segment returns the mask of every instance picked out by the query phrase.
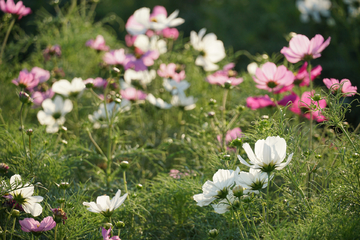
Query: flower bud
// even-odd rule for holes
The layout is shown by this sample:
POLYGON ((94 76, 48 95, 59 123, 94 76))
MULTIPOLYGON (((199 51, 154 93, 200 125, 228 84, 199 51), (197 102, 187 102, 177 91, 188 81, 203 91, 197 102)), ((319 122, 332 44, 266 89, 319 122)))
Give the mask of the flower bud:
POLYGON ((67 127, 63 126, 61 126, 60 131, 60 132, 64 133, 67 132, 67 127))
POLYGON ((3 174, 7 173, 9 168, 9 166, 8 165, 4 163, 0 163, 0 173, 3 174))
POLYGON ((20 211, 16 209, 12 209, 10 213, 12 217, 14 217, 15 218, 20 216, 20 211))
POLYGON ((321 159, 322 157, 322 155, 318 154, 314 156, 316 157, 314 158, 321 159))
POLYGON ((30 136, 33 134, 33 130, 32 129, 28 129, 26 132, 27 135, 30 136))
POLYGON ((108 229, 112 228, 113 225, 110 223, 105 223, 104 226, 105 229, 110 230, 108 229))
POLYGON ((247 108, 243 105, 239 105, 237 108, 238 112, 242 112, 247 108))
POLYGON ((231 81, 229 80, 227 80, 224 84, 224 88, 229 89, 233 88, 232 87, 231 81))
POLYGON ((143 185, 139 183, 139 184, 136 185, 136 188, 139 190, 143 189, 143 185))
POLYGON ((56 201, 60 204, 65 203, 65 198, 58 198, 56 201))
POLYGON ((225 154, 224 156, 223 154, 223 159, 227 161, 231 160, 231 155, 227 154, 225 154))
POLYGON ((241 147, 243 143, 242 139, 241 138, 237 138, 233 140, 230 144, 231 147, 241 147))
POLYGON ((120 167, 124 170, 128 169, 129 168, 129 164, 128 161, 123 161, 120 163, 120 167))
POLYGON ((64 225, 65 224, 65 220, 67 219, 66 213, 60 208, 53 208, 55 209, 51 209, 51 210, 54 214, 53 218, 56 223, 61 223, 62 221, 64 225))
POLYGON ((60 184, 56 184, 59 188, 65 190, 69 188, 70 186, 71 185, 67 182, 61 182, 60 184))
POLYGON ((214 118, 215 114, 215 113, 216 112, 212 111, 208 113, 207 116, 209 118, 214 118))
POLYGON ((217 102, 216 100, 211 98, 209 101, 209 105, 211 106, 215 106, 217 102))
POLYGON ((219 233, 217 229, 213 229, 209 230, 209 234, 208 232, 209 237, 213 238, 217 237, 219 233))
POLYGON ((119 221, 115 223, 115 226, 118 228, 124 228, 125 227, 125 223, 123 221, 119 221))
POLYGON ((239 198, 243 196, 243 193, 244 189, 241 185, 237 185, 232 189, 234 196, 235 196, 239 198))
MULTIPOLYGON (((353 153, 352 157, 355 158, 359 158, 360 156, 356 151, 355 153, 353 153)), ((0 164, 0 166, 1 166, 1 165, 0 164)))
POLYGON ((22 91, 22 92, 19 93, 19 98, 21 102, 25 104, 30 102, 31 100, 31 99, 28 93, 22 91))
POLYGON ((312 98, 312 100, 317 102, 321 100, 321 95, 319 94, 315 94, 312 98))
POLYGON ((63 139, 63 140, 60 141, 65 145, 69 144, 68 143, 67 141, 63 139))

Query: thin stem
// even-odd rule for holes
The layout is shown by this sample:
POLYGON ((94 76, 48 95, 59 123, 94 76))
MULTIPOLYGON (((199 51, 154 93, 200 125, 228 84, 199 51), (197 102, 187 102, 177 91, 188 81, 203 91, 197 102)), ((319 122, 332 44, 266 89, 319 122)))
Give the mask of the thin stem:
POLYGON ((88 19, 90 19, 91 15, 92 17, 94 13, 96 8, 97 4, 95 1, 91 6, 91 8, 88 14, 88 19))
POLYGON ((57 225, 56 223, 54 235, 54 240, 56 240, 57 234, 58 223, 57 225))
POLYGON ((9 215, 4 228, 3 235, 3 240, 6 240, 6 234, 8 223, 11 217, 11 214, 16 205, 17 204, 14 204, 10 212, 9 211, 9 215))
POLYGON ((13 15, 13 18, 7 31, 2 45, 0 53, 0 65, 2 62, 2 60, 5 47, 10 33, 12 28, 13 28, 14 24, 16 20, 16 19, 13 15))
MULTIPOLYGON (((126 172, 124 169, 123 173, 123 177, 124 183, 125 192, 128 193, 127 184, 126 176, 126 172)), ((129 194, 127 197, 129 198, 129 194)))
MULTIPOLYGON (((313 126, 313 113, 311 109, 310 111, 310 126, 309 143, 309 154, 311 154, 312 148, 312 142, 313 126)), ((312 95, 313 87, 313 83, 311 77, 311 68, 310 61, 308 61, 308 71, 310 87, 310 92, 312 95)), ((311 101, 310 101, 311 103, 313 102, 311 101)))
POLYGON ((30 167, 31 165, 30 170, 31 173, 34 177, 33 166, 33 160, 32 156, 31 143, 31 135, 29 135, 29 147, 30 159, 31 163, 30 167))
POLYGON ((86 0, 82 0, 82 13, 83 17, 86 17, 86 0))
POLYGON ((246 230, 243 225, 239 216, 235 211, 234 214, 239 224, 244 231, 245 233, 246 238, 244 239, 248 239, 248 236, 246 230))
POLYGON ((5 129, 7 129, 7 126, 2 115, 1 109, 0 111, 0 119, 2 123, 3 124, 5 129))
POLYGON ((96 142, 92 136, 91 131, 90 133, 89 129, 86 129, 86 130, 91 141, 99 152, 100 152, 101 156, 102 154, 107 161, 107 157, 99 146, 96 142))
POLYGON ((226 111, 226 103, 229 90, 230 89, 225 89, 222 101, 222 134, 222 144, 223 150, 225 153, 227 149, 226 142, 226 119, 225 115, 226 111))
POLYGON ((339 125, 342 130, 345 134, 347 138, 352 145, 355 151, 358 152, 357 148, 354 143, 351 139, 344 127, 342 123, 337 124, 339 125))
POLYGON ((242 239, 245 239, 243 234, 241 228, 245 230, 241 222, 236 215, 232 204, 227 197, 226 199, 231 209, 230 211, 234 219, 235 218, 236 220, 238 221, 236 221, 239 228, 239 231, 241 235, 242 239))
POLYGON ((54 149, 56 149, 59 141, 60 141, 62 134, 62 132, 59 133, 54 146, 54 149))
POLYGON ((25 143, 25 139, 23 125, 22 113, 23 111, 24 103, 22 103, 20 111, 20 119, 21 129, 23 144, 24 149, 25 157, 27 157, 27 153, 25 143))
POLYGON ((16 217, 14 217, 14 219, 11 233, 10 238, 10 240, 12 240, 13 235, 16 223, 16 217))
POLYGON ((270 173, 268 173, 268 177, 267 192, 267 201, 266 206, 267 204, 267 210, 266 215, 267 221, 269 221, 269 217, 270 205, 270 196, 269 192, 270 186, 270 173))
POLYGON ((77 99, 75 98, 73 102, 74 109, 74 113, 75 127, 77 137, 80 137, 79 132, 79 112, 78 108, 77 99))

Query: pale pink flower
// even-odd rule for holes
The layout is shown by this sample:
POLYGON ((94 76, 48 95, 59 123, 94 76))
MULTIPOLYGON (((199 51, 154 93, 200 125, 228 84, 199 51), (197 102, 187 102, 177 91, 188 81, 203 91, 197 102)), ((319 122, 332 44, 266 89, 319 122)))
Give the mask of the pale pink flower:
POLYGON ((214 73, 208 76, 207 76, 206 80, 211 84, 217 84, 221 86, 224 86, 225 83, 229 83, 233 86, 239 85, 239 84, 243 82, 243 78, 237 78, 235 77, 237 73, 236 71, 232 70, 232 67, 233 69, 235 65, 234 63, 230 63, 226 65, 225 65, 222 70, 217 71, 214 73))
POLYGON ((181 80, 185 79, 185 71, 183 70, 179 71, 175 63, 171 63, 167 65, 165 64, 161 64, 159 70, 157 70, 158 75, 164 78, 170 78, 176 81, 176 82, 180 82, 181 80))
POLYGON ((157 51, 147 51, 147 52, 143 54, 138 56, 138 53, 136 56, 131 54, 128 54, 126 55, 127 59, 126 63, 124 65, 125 69, 133 68, 136 71, 142 71, 147 70, 147 67, 152 65, 154 64, 154 60, 158 59, 159 55, 159 52, 157 51))
POLYGON ((128 33, 125 37, 125 42, 128 47, 132 47, 134 44, 137 37, 138 36, 133 36, 129 34, 128 33))
POLYGON ((0 8, 3 12, 13 14, 18 16, 18 19, 21 19, 22 17, 27 15, 31 13, 32 12, 31 9, 24 6, 22 1, 17 2, 16 6, 13 0, 7 0, 7 2, 4 1, 6 0, 0 0, 0 8))
POLYGON ((323 81, 327 88, 331 90, 333 92, 335 92, 339 90, 339 88, 341 88, 341 92, 344 93, 345 96, 351 96, 355 95, 357 91, 357 87, 356 86, 352 86, 350 80, 348 79, 342 79, 339 83, 339 80, 338 79, 330 78, 331 79, 325 78, 323 81))
POLYGON ((36 91, 32 92, 31 98, 33 99, 33 102, 35 106, 41 106, 43 101, 50 98, 50 99, 56 94, 51 90, 53 89, 48 89, 48 90, 44 92, 40 91, 36 91))
POLYGON ((54 217, 48 216, 41 221, 41 223, 32 218, 26 218, 23 220, 19 220, 20 226, 21 224, 21 229, 25 232, 43 232, 48 231, 52 229, 56 226, 56 223, 53 218, 54 217))
POLYGON ((165 38, 169 38, 175 40, 179 37, 179 31, 175 28, 166 28, 161 31, 161 35, 165 38))
POLYGON ((30 91, 36 87, 39 83, 39 79, 35 78, 34 79, 34 74, 30 73, 25 69, 21 71, 20 70, 19 77, 16 79, 12 80, 12 83, 16 85, 29 91, 30 91))
POLYGON ((115 50, 105 53, 103 60, 106 64, 111 65, 123 65, 126 63, 127 57, 125 54, 125 50, 123 49, 117 49, 119 50, 115 50))
POLYGON ((44 51, 43 49, 43 54, 44 58, 46 61, 50 60, 51 56, 55 56, 60 57, 61 55, 61 47, 58 45, 50 46, 52 45, 48 46, 44 51))
POLYGON ((321 57, 321 52, 329 45, 331 38, 330 36, 324 43, 324 38, 319 34, 315 35, 310 41, 305 35, 298 34, 292 38, 289 43, 289 47, 282 47, 281 53, 285 56, 288 61, 292 63, 296 63, 302 60, 307 61, 321 57))
POLYGON ((90 88, 94 87, 95 88, 105 89, 105 88, 107 85, 107 80, 100 77, 94 79, 93 78, 89 78, 83 81, 83 82, 86 86, 86 87, 90 88))
POLYGON ((39 81, 39 83, 41 83, 45 82, 50 79, 50 72, 41 68, 37 67, 36 67, 32 68, 32 69, 30 73, 32 73, 34 77, 34 79, 38 79, 39 81))
POLYGON ((120 236, 116 236, 110 237, 111 235, 111 227, 107 230, 104 228, 102 228, 102 232, 103 240, 122 240, 118 237, 120 236))
POLYGON ((270 62, 266 62, 261 68, 257 68, 256 73, 256 74, 253 78, 256 83, 257 83, 256 87, 260 89, 268 90, 270 92, 275 92, 279 90, 284 87, 288 86, 292 84, 294 80, 294 76, 292 72, 287 69, 284 65, 277 67, 274 63, 270 62))
MULTIPOLYGON (((226 144, 228 144, 232 141, 238 138, 241 138, 242 136, 242 132, 240 128, 238 127, 235 128, 228 131, 227 132, 225 138, 226 144)), ((222 136, 221 135, 217 135, 217 139, 221 144, 222 140, 222 136)))
POLYGON ((123 90, 120 90, 121 96, 125 99, 134 101, 139 100, 145 100, 147 95, 143 92, 132 87, 130 87, 123 90))
POLYGON ((102 35, 98 35, 95 40, 91 39, 86 42, 86 46, 87 46, 96 50, 101 51, 107 51, 111 48, 108 46, 106 46, 105 40, 103 36, 102 35))
POLYGON ((180 171, 175 169, 171 169, 169 173, 169 176, 175 179, 180 179, 182 177, 189 176, 189 173, 185 172, 180 172, 180 171))

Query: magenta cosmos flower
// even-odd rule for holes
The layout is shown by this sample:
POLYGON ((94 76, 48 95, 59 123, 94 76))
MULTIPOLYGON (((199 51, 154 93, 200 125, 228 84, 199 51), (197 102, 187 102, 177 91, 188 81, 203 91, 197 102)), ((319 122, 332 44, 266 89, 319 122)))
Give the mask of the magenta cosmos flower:
POLYGON ((21 71, 20 70, 19 77, 16 79, 12 80, 12 83, 20 87, 29 91, 30 91, 36 87, 39 83, 39 79, 33 77, 35 75, 25 69, 21 71))
POLYGON ((314 97, 315 91, 309 92, 311 91, 307 91, 302 94, 301 98, 297 97, 292 105, 289 109, 291 111, 297 114, 305 117, 310 120, 310 110, 312 113, 312 119, 317 121, 318 122, 322 122, 326 120, 326 119, 321 112, 321 109, 326 108, 327 104, 325 99, 321 99, 320 101, 313 101, 312 99, 313 95, 314 97))
POLYGON ((56 223, 51 216, 48 216, 41 221, 41 223, 32 218, 26 218, 23 220, 19 220, 20 226, 21 224, 21 229, 25 232, 34 232, 36 233, 48 231, 52 229, 56 226, 56 223))
POLYGON ((275 92, 279 90, 284 87, 288 86, 292 84, 294 80, 294 76, 292 72, 288 70, 285 66, 282 65, 278 67, 273 63, 271 62, 266 62, 261 68, 257 68, 256 73, 256 74, 253 78, 256 83, 257 83, 256 87, 260 89, 268 90, 270 92, 275 92))
POLYGON ((158 75, 164 78, 169 78, 175 80, 176 82, 180 82, 181 80, 185 79, 185 71, 178 68, 177 67, 175 63, 171 63, 167 65, 165 64, 161 64, 159 70, 157 70, 158 75))
POLYGON ((232 67, 233 69, 235 65, 234 63, 230 63, 226 65, 225 65, 222 70, 217 71, 214 73, 208 76, 207 76, 206 80, 211 84, 216 84, 222 86, 224 86, 225 83, 229 83, 233 86, 239 85, 239 84, 243 82, 243 78, 237 78, 235 77, 237 73, 236 71, 232 70, 232 67))
POLYGON ((142 71, 147 70, 148 65, 149 66, 151 66, 154 64, 154 60, 158 59, 159 55, 159 52, 154 50, 155 51, 148 51, 143 54, 135 54, 137 55, 127 54, 126 57, 126 63, 124 64, 125 70, 132 68, 133 69, 136 71, 142 71))
POLYGON ((3 12, 13 14, 18 16, 18 19, 21 19, 22 17, 27 15, 31 13, 31 9, 24 6, 22 1, 17 2, 16 6, 13 0, 7 0, 7 2, 4 1, 6 0, 0 0, 0 8, 3 12))
POLYGON ((86 46, 87 46, 96 50, 101 51, 108 51, 110 49, 109 46, 106 46, 105 40, 103 36, 102 35, 98 35, 95 40, 91 39, 86 42, 86 46))
MULTIPOLYGON (((242 132, 240 128, 238 127, 233 129, 232 129, 228 131, 227 132, 225 138, 226 144, 229 144, 231 141, 242 137, 242 132)), ((217 139, 221 144, 222 137, 223 136, 219 135, 218 134, 217 139)))
POLYGON ((132 87, 129 87, 124 90, 120 90, 121 96, 125 99, 134 101, 139 100, 145 100, 147 95, 143 92, 132 87))
POLYGON ((51 99, 55 94, 52 90, 51 88, 45 91, 36 91, 32 92, 31 97, 35 106, 41 106, 43 101, 50 98, 51 99))
POLYGON ((89 78, 83 81, 83 82, 87 88, 94 88, 105 89, 107 85, 107 80, 100 77, 98 77, 94 79, 93 78, 89 78))
POLYGON ((356 86, 352 86, 350 80, 348 79, 342 79, 339 83, 339 80, 338 79, 330 78, 331 79, 325 78, 323 81, 327 88, 331 90, 334 93, 338 91, 341 87, 341 92, 344 93, 345 96, 351 96, 355 95, 357 91, 357 87, 356 86))
MULTIPOLYGON (((247 107, 248 107, 253 110, 254 110, 271 106, 272 107, 276 106, 275 102, 267 95, 263 96, 251 97, 248 97, 246 101, 247 103, 247 107)), ((295 95, 297 94, 292 93, 292 94, 284 96, 279 102, 278 100, 278 105, 285 106, 295 102, 297 96, 295 95)))
POLYGON ((289 43, 289 47, 283 47, 280 52, 285 56, 288 61, 292 63, 296 63, 302 60, 307 61, 321 57, 321 52, 329 45, 331 38, 330 36, 324 43, 324 38, 319 34, 315 35, 310 41, 305 35, 298 34, 292 38, 289 43))
POLYGON ((103 240, 122 240, 118 237, 120 236, 116 236, 110 237, 111 235, 111 227, 107 230, 104 228, 102 228, 102 232, 103 240))

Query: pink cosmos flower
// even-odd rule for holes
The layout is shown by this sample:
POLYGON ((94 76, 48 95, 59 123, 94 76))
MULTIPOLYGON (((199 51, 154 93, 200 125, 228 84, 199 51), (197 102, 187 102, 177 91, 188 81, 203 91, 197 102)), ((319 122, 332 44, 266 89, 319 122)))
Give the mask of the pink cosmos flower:
POLYGON ((12 80, 12 83, 16 85, 29 91, 30 91, 34 88, 39 84, 39 79, 35 78, 34 79, 34 74, 30 73, 25 69, 21 71, 20 70, 19 77, 16 79, 12 80))
POLYGON ((185 79, 185 72, 184 70, 178 71, 177 67, 175 63, 171 63, 167 65, 165 64, 161 64, 159 70, 157 70, 158 75, 164 78, 170 78, 176 81, 176 82, 180 82, 181 80, 185 79))
POLYGON ((21 229, 25 232, 43 232, 48 231, 52 229, 56 226, 56 223, 51 216, 49 216, 45 218, 40 223, 32 218, 26 218, 23 220, 19 220, 20 226, 21 224, 21 229))
POLYGON ((31 98, 33 99, 33 102, 35 106, 41 106, 43 101, 49 98, 51 99, 55 94, 52 90, 51 87, 50 89, 44 92, 40 91, 36 91, 32 92, 31 98))
POLYGON ((152 65, 154 64, 154 60, 158 59, 159 55, 159 52, 154 50, 155 51, 148 51, 142 55, 136 54, 136 56, 131 54, 126 54, 127 60, 124 67, 125 67, 125 70, 132 68, 136 71, 142 71, 147 70, 147 67, 152 65))
POLYGON ((59 45, 56 45, 52 46, 48 46, 44 51, 43 49, 43 54, 44 58, 46 61, 50 60, 51 56, 55 56, 60 57, 61 55, 61 47, 59 45))
POLYGON ((36 67, 32 68, 32 69, 30 73, 32 73, 34 77, 34 79, 38 79, 39 81, 39 83, 41 83, 45 82, 50 79, 50 72, 41 68, 37 67, 36 67))
POLYGON ((180 179, 182 177, 189 176, 189 173, 185 172, 184 173, 179 171, 180 170, 172 169, 171 169, 169 173, 169 176, 175 179, 180 179))
POLYGON ((220 70, 208 76, 207 76, 206 80, 211 84, 217 84, 221 86, 225 86, 223 85, 228 82, 231 83, 232 86, 234 86, 238 85, 243 82, 243 78, 235 78, 237 72, 231 69, 236 65, 234 63, 230 63, 226 65, 225 65, 222 70, 220 70))
POLYGON ((103 89, 107 86, 107 80, 99 77, 94 79, 93 78, 89 78, 83 81, 86 86, 86 87, 90 88, 88 87, 93 88, 91 87, 103 89))
POLYGON ((128 33, 125 37, 125 42, 128 47, 132 47, 134 44, 137 37, 138 36, 133 36, 129 34, 128 33))
POLYGON ((27 15, 31 13, 31 9, 24 6, 22 1, 17 2, 16 6, 13 0, 7 0, 7 2, 4 1, 6 0, 0 0, 0 8, 3 12, 13 14, 18 16, 18 19, 21 19, 22 17, 27 15))
POLYGON ((315 91, 310 92, 308 91, 302 94, 301 99, 297 98, 289 109, 295 113, 301 115, 302 115, 307 118, 310 119, 310 110, 312 113, 312 119, 316 120, 317 122, 321 122, 326 120, 326 118, 322 115, 321 110, 327 106, 326 101, 325 99, 321 99, 320 101, 314 101, 311 99, 315 93, 315 91))
POLYGON ((289 43, 289 47, 283 47, 280 52, 285 56, 288 61, 292 63, 296 63, 302 60, 307 61, 313 59, 319 58, 321 56, 321 52, 329 45, 331 38, 330 36, 324 43, 324 38, 319 34, 315 35, 310 41, 305 35, 298 34, 292 38, 289 43))
POLYGON ((179 37, 179 31, 175 28, 166 28, 161 31, 161 35, 165 38, 169 38, 175 40, 179 37))
POLYGON ((338 79, 330 78, 331 79, 325 78, 323 81, 327 88, 331 90, 333 93, 339 90, 339 88, 341 88, 341 92, 344 93, 345 96, 351 96, 355 95, 357 91, 357 87, 356 86, 352 86, 350 80, 348 79, 342 79, 339 83, 339 80, 338 79))
MULTIPOLYGON (((225 138, 226 144, 228 144, 233 140, 239 138, 243 137, 242 136, 242 132, 240 128, 238 127, 233 129, 232 129, 228 131, 227 132, 225 138)), ((219 135, 218 134, 217 139, 221 144, 222 137, 223 136, 219 135)))
POLYGON ((86 46, 87 46, 96 50, 101 51, 107 51, 111 48, 108 46, 106 46, 105 40, 103 36, 102 35, 98 35, 95 40, 91 39, 86 42, 86 46))
POLYGON ((119 50, 115 50, 105 53, 103 60, 106 64, 111 65, 124 65, 126 62, 127 58, 125 54, 125 50, 123 49, 117 49, 119 50))
MULTIPOLYGON (((275 93, 282 93, 287 91, 291 91, 295 85, 300 86, 309 86, 310 82, 309 78, 309 74, 307 70, 308 63, 306 61, 299 70, 295 77, 293 84, 290 85, 282 88, 278 91, 275 93)), ((312 81, 321 74, 322 70, 322 67, 319 65, 311 69, 311 79, 312 81)))
MULTIPOLYGON (((272 99, 267 95, 263 96, 253 97, 248 97, 246 101, 247 103, 247 107, 248 107, 253 110, 254 110, 267 107, 269 106, 273 107, 276 106, 276 105, 272 99)), ((297 94, 292 93, 292 94, 284 96, 279 102, 278 100, 278 105, 285 106, 295 102, 297 96, 295 95, 297 94)))
POLYGON ((254 81, 259 85, 256 85, 257 88, 267 90, 270 92, 275 92, 279 90, 284 87, 288 86, 292 84, 294 80, 294 76, 292 72, 287 69, 284 65, 277 67, 274 63, 270 62, 266 62, 261 68, 257 68, 256 73, 257 74, 253 77, 254 81))
POLYGON ((114 236, 110 238, 111 231, 111 227, 107 230, 104 228, 102 228, 102 232, 103 240, 122 240, 118 237, 120 236, 114 236))
POLYGON ((134 101, 139 100, 145 100, 147 95, 143 92, 132 87, 130 87, 123 90, 120 90, 121 96, 125 99, 134 101))

